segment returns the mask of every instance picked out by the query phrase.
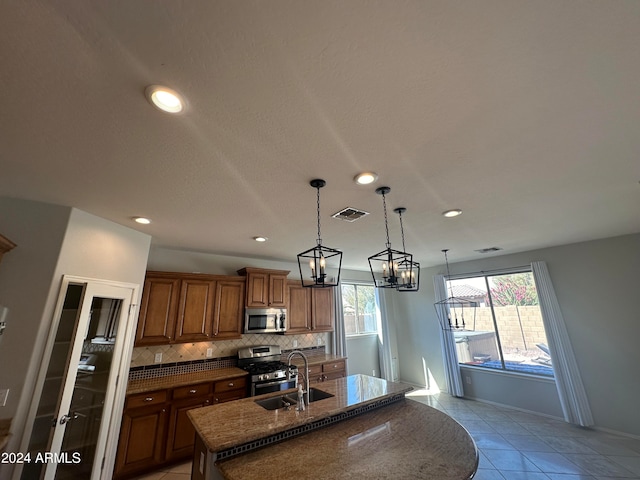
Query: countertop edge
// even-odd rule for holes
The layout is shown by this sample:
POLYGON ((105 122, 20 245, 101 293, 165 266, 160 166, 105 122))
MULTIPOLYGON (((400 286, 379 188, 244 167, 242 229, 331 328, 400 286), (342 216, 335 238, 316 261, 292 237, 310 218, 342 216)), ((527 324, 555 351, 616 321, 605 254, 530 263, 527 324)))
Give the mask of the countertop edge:
POLYGON ((215 369, 199 372, 187 373, 140 380, 130 380, 127 386, 126 395, 139 394, 157 390, 162 390, 180 387, 195 384, 222 381, 229 379, 248 376, 248 372, 236 367, 226 367, 228 368, 215 369))

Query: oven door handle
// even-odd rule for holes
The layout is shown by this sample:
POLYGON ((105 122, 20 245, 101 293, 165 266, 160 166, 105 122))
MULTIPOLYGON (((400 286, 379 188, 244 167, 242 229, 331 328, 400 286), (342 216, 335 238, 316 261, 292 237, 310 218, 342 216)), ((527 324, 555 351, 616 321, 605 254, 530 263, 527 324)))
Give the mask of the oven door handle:
MULTIPOLYGON (((264 383, 258 383, 254 385, 254 387, 256 391, 260 388, 262 388, 285 383, 289 383, 291 381, 296 380, 296 376, 292 376, 290 381, 286 380, 286 376, 285 378, 270 382, 264 383)), ((294 388, 296 387, 291 387, 294 388)))

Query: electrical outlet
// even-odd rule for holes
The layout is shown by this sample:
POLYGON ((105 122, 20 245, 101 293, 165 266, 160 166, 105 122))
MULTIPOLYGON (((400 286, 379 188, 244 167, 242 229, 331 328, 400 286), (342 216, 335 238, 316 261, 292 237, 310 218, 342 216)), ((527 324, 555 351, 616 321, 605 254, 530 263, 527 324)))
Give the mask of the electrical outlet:
POLYGON ((297 348, 298 346, 298 340, 294 339, 293 342, 293 348, 297 348))
POLYGON ((317 345, 320 346, 322 345, 322 338, 318 338, 317 341, 317 345))
POLYGON ((466 384, 471 385, 472 381, 470 376, 465 376, 465 378, 466 384))
POLYGON ((376 377, 376 371, 374 368, 372 376, 375 377, 376 377))
POLYGON ((162 353, 160 352, 158 353, 156 353, 154 357, 154 363, 161 363, 162 361, 162 353))
POLYGON ((0 407, 2 407, 6 406, 6 404, 9 392, 9 389, 4 389, 0 390, 0 407))
POLYGON ((206 353, 206 357, 209 358, 213 356, 213 348, 209 347, 211 348, 207 348, 206 353))

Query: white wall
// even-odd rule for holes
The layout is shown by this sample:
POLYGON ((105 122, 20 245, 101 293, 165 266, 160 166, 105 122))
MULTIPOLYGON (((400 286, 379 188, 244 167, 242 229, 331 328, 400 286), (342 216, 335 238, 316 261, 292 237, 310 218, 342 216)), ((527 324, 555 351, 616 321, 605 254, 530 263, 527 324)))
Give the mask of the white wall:
MULTIPOLYGON (((24 431, 26 412, 33 394, 35 375, 42 361, 41 353, 48 334, 63 274, 143 285, 150 242, 150 236, 72 208, 16 199, 0 198, 0 226, 4 235, 19 246, 4 256, 0 269, 0 302, 11 309, 5 337, 0 345, 0 386, 9 386, 11 390, 8 406, 0 408, 0 418, 13 418, 12 437, 6 451, 16 451, 24 431)), ((0 478, 8 477, 9 471, 0 465, 0 478)))
MULTIPOLYGON (((481 260, 451 264, 451 274, 475 272, 526 265, 539 260, 546 260, 565 320, 597 427, 640 436, 640 417, 637 413, 637 400, 640 396, 640 384, 637 370, 640 362, 638 294, 640 290, 640 234, 623 236, 508 255, 492 256, 481 260)), ((433 306, 434 298, 432 280, 434 274, 444 273, 444 266, 425 269, 421 273, 421 290, 412 297, 405 293, 404 301, 394 301, 394 312, 398 320, 398 340, 400 348, 400 378, 413 383, 425 384, 423 362, 441 389, 446 389, 442 365, 439 329, 433 306)), ((500 392, 503 403, 518 405, 522 392, 513 395, 507 388, 500 392)), ((538 388, 532 387, 531 396, 544 401, 538 388)), ((550 402, 542 408, 546 412, 554 409, 550 402)), ((486 395, 476 389, 475 395, 486 395)))
POLYGON ((357 374, 374 375, 374 371, 376 377, 380 377, 381 373, 378 350, 378 335, 364 335, 360 336, 353 336, 347 337, 348 375, 357 374))

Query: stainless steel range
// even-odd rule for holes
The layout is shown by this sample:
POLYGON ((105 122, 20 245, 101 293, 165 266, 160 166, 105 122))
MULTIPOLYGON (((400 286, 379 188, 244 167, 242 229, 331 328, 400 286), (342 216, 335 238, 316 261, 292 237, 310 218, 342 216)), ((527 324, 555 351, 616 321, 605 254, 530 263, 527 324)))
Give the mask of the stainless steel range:
POLYGON ((238 350, 238 367, 243 369, 249 373, 250 377, 250 395, 252 396, 289 389, 297 387, 298 370, 295 365, 289 366, 280 360, 281 356, 281 347, 277 345, 263 345, 259 346, 246 347, 238 350))

